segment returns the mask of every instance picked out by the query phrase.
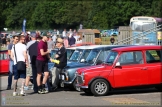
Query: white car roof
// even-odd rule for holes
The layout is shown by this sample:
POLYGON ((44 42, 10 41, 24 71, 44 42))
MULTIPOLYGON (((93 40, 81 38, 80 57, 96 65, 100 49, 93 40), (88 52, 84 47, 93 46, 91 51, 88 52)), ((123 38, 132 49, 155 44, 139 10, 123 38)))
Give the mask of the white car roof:
POLYGON ((70 48, 65 48, 68 49, 74 50, 78 47, 68 47, 70 48))

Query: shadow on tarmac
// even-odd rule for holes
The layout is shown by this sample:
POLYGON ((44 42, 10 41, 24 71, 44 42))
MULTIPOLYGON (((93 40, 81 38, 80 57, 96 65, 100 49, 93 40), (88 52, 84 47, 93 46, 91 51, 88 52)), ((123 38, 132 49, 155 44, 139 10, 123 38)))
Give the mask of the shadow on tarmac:
MULTIPOLYGON (((109 92, 106 96, 117 95, 130 94, 136 94, 149 93, 153 93, 160 92, 160 91, 154 88, 151 88, 147 89, 128 89, 130 90, 127 89, 123 90, 125 89, 121 90, 113 90, 109 92)), ((94 95, 87 94, 83 92, 84 93, 80 93, 80 95, 85 96, 92 96, 94 95)))

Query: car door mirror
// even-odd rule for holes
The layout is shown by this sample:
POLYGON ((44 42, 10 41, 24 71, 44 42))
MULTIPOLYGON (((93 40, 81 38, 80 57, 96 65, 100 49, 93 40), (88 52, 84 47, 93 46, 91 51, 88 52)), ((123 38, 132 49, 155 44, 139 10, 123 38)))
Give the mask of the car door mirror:
POLYGON ((81 59, 81 62, 85 62, 85 59, 81 59))
POLYGON ((121 66, 119 61, 118 63, 117 61, 116 66, 117 67, 121 66))

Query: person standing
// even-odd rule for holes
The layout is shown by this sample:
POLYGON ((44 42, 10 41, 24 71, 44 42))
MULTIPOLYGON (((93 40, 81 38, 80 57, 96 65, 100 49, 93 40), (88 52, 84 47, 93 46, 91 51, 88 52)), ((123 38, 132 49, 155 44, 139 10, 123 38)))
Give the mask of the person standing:
POLYGON ((56 52, 55 59, 57 60, 50 59, 51 62, 55 62, 54 69, 52 71, 52 87, 55 91, 57 89, 59 82, 59 75, 62 70, 67 64, 67 53, 66 49, 63 44, 64 44, 63 39, 59 38, 58 38, 56 43, 56 47, 58 47, 58 51, 56 52))
POLYGON ((14 67, 13 65, 14 69, 14 89, 13 96, 15 96, 19 94, 16 92, 17 86, 17 82, 19 78, 22 78, 22 84, 21 88, 20 95, 26 95, 24 89, 26 74, 26 67, 30 66, 29 65, 26 46, 24 43, 25 43, 25 38, 22 34, 19 38, 19 42, 12 47, 11 53, 11 57, 14 62, 14 67), (17 65, 21 63, 21 66, 17 65), (21 71, 20 68, 17 67, 21 67, 21 71))
POLYGON ((8 83, 7 90, 10 90, 12 85, 12 82, 13 70, 14 61, 11 59, 11 52, 12 46, 16 44, 17 43, 19 38, 17 38, 19 37, 15 35, 14 37, 13 35, 13 43, 11 43, 8 45, 8 49, 9 61, 9 70, 8 83))
POLYGON ((66 29, 64 29, 64 31, 62 32, 62 36, 64 39, 67 35, 66 29))
POLYGON ((49 52, 50 54, 50 51, 46 49, 48 48, 47 44, 48 38, 47 33, 44 33, 43 36, 42 40, 38 43, 37 52, 38 52, 36 60, 37 76, 37 77, 38 93, 40 94, 44 94, 48 92, 45 88, 45 85, 49 76, 48 65, 48 57, 50 60, 49 52), (42 73, 44 74, 43 80, 42 84, 41 81, 42 73))
MULTIPOLYGON (((36 61, 37 54, 38 52, 37 53, 38 41, 36 39, 36 35, 37 34, 33 33, 31 35, 31 40, 29 43, 28 41, 27 48, 30 58, 30 62, 31 66, 30 64, 32 70, 33 82, 34 88, 33 89, 36 94, 38 91, 37 80, 36 82, 37 76, 36 61)), ((29 78, 26 82, 28 83, 26 85, 28 85, 29 80, 30 80, 29 78)))
POLYGON ((52 40, 51 36, 49 36, 48 39, 47 43, 48 45, 48 49, 50 50, 54 49, 55 45, 55 44, 52 40))
POLYGON ((68 38, 69 47, 70 46, 71 46, 75 44, 76 40, 73 36, 71 32, 68 38))
POLYGON ((115 41, 114 36, 111 36, 110 41, 112 45, 113 45, 115 41))

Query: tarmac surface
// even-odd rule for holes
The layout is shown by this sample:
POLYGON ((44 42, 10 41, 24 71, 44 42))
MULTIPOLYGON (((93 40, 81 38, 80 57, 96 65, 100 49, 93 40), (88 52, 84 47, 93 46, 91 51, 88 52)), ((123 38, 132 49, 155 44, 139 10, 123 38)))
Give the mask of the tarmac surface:
MULTIPOLYGON (((158 92, 155 88, 143 89, 119 90, 121 91, 118 90, 110 92, 109 95, 106 96, 96 97, 92 95, 87 95, 83 92, 73 91, 67 88, 60 88, 57 90, 53 92, 51 92, 47 94, 41 94, 33 93, 33 90, 30 90, 24 91, 28 94, 25 96, 19 96, 13 97, 12 95, 13 89, 11 90, 6 90, 7 84, 7 77, 6 75, 2 75, 0 76, 1 84, 1 91, 0 89, 1 97, 1 106, 150 106, 154 107, 156 106, 160 106, 162 101, 161 92, 158 92)), ((18 85, 20 88, 21 84, 21 80, 20 79, 18 85)), ((18 92, 20 91, 18 88, 18 92)))

